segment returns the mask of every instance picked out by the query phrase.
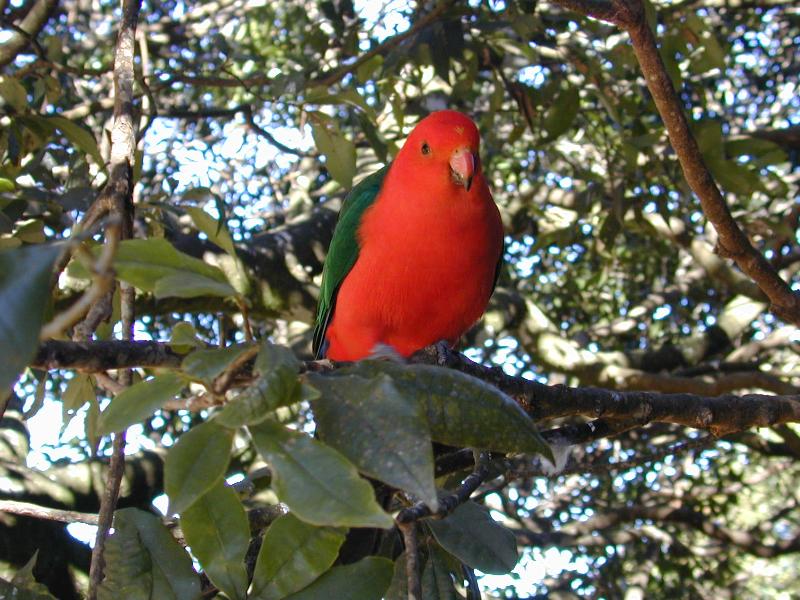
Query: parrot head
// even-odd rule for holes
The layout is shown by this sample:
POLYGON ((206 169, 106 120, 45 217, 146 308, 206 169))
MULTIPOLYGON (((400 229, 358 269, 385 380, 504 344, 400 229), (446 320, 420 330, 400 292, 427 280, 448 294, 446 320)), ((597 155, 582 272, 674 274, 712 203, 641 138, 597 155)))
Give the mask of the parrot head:
POLYGON ((442 110, 431 114, 419 122, 407 139, 398 156, 398 161, 413 167, 414 171, 423 182, 427 179, 448 176, 453 184, 469 192, 475 176, 480 173, 479 151, 480 137, 476 126, 470 118, 460 112, 449 110, 442 110))

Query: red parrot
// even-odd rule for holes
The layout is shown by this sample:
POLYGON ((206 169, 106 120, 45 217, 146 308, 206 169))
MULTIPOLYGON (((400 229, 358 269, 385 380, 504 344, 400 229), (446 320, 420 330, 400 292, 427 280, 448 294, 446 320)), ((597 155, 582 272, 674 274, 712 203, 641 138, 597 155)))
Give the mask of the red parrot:
POLYGON ((342 206, 324 267, 312 348, 319 359, 324 356, 337 361, 361 360, 386 345, 404 358, 426 346, 443 340, 453 346, 484 312, 495 284, 503 252, 503 231, 500 215, 486 182, 478 156, 480 140, 478 129, 470 118, 456 111, 444 110, 430 114, 415 127, 392 163, 355 185, 342 206))

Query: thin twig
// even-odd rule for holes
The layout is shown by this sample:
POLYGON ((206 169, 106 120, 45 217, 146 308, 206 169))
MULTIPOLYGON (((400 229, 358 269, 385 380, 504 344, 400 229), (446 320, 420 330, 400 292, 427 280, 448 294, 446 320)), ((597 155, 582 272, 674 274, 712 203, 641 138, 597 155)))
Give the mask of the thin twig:
POLYGON ((453 493, 439 499, 439 507, 437 511, 432 511, 427 504, 420 502, 400 511, 395 519, 398 524, 410 523, 427 517, 443 518, 469 499, 471 495, 486 479, 490 473, 489 464, 489 454, 481 453, 478 463, 474 471, 468 475, 453 493))
POLYGON ((57 315, 43 327, 40 333, 40 339, 44 340, 59 336, 85 316, 96 303, 111 290, 114 280, 114 273, 112 269, 112 264, 118 248, 120 239, 120 223, 108 223, 106 231, 106 240, 101 253, 92 266, 93 276, 91 287, 74 303, 67 309, 57 315))
POLYGON ((408 600, 421 600, 422 596, 419 562, 419 553, 416 522, 412 522, 398 523, 398 527, 402 535, 405 548, 408 600))
POLYGON ((17 515, 67 523, 84 523, 92 525, 97 525, 98 519, 98 515, 94 514, 46 507, 26 502, 10 500, 0 500, 0 511, 17 515))
POLYGON ((236 374, 240 372, 244 366, 258 354, 259 346, 254 345, 241 352, 226 368, 223 373, 216 378, 213 383, 212 388, 214 394, 221 395, 229 388, 236 374))

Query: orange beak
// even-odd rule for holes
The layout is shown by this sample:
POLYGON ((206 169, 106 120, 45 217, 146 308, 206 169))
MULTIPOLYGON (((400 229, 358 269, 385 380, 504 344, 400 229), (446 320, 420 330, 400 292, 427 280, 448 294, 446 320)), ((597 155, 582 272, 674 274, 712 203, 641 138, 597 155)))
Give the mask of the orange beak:
POLYGON ((474 174, 476 162, 475 157, 469 148, 459 148, 452 153, 449 163, 452 178, 455 183, 464 187, 469 192, 474 174))

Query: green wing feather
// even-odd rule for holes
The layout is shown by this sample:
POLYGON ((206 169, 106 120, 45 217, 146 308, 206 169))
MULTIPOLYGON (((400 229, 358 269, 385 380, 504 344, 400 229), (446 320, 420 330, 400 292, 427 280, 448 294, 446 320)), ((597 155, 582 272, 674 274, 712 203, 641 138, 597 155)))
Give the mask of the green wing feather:
POLYGON ((323 344, 326 331, 334 310, 338 289, 357 260, 359 251, 357 232, 364 213, 374 202, 382 185, 383 180, 390 167, 387 166, 365 178, 353 188, 345 200, 340 211, 337 223, 324 265, 313 338, 313 352, 318 359, 324 356, 323 344))

